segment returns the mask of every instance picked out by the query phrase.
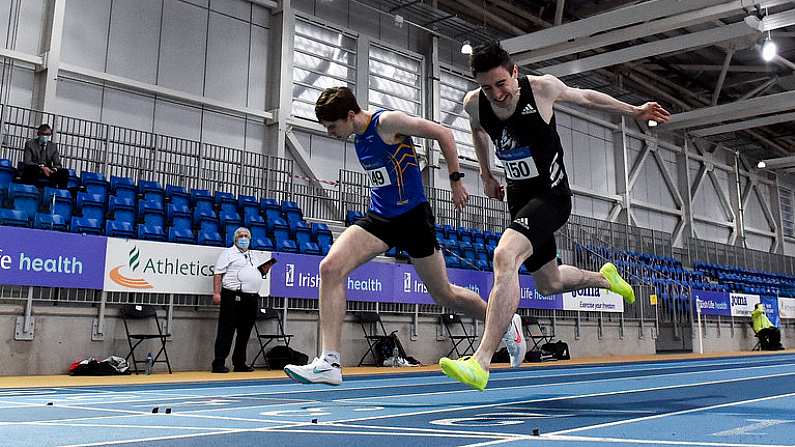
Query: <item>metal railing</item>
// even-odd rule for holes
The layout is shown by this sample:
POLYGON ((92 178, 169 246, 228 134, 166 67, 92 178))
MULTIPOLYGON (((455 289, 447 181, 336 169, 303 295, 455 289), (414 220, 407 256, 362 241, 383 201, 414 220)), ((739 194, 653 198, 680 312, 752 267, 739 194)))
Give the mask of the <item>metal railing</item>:
MULTIPOLYGON (((369 204, 369 180, 363 172, 340 170, 337 185, 325 187, 294 182, 293 161, 237 148, 225 147, 87 120, 51 114, 0 103, 0 157, 21 162, 25 142, 33 136, 39 124, 46 122, 55 128, 54 142, 58 143, 64 166, 77 170, 129 177, 135 181, 148 180, 190 188, 196 188, 297 201, 306 217, 341 222, 347 210, 366 211, 369 204)), ((594 253, 587 256, 577 256, 577 248, 591 244, 678 258, 688 267, 696 260, 732 265, 755 270, 795 274, 795 258, 690 238, 682 249, 673 249, 671 234, 582 216, 571 216, 570 221, 555 235, 563 263, 595 271, 605 259, 594 253)), ((131 293, 105 293, 93 290, 34 287, 0 286, 0 302, 28 301, 56 303, 65 302, 98 305, 135 302, 180 308, 203 308, 211 305, 208 296, 131 293)), ((463 211, 454 210, 449 189, 426 188, 427 197, 435 212, 437 223, 501 232, 509 223, 507 203, 486 197, 472 195, 469 204, 463 211)), ((685 307, 648 306, 649 298, 656 291, 643 281, 633 280, 638 296, 635 305, 626 305, 624 315, 595 312, 554 311, 521 309, 520 313, 542 317, 604 322, 616 319, 643 322, 691 319, 692 305, 685 307)), ((441 306, 379 304, 378 311, 423 314, 438 314, 443 310, 441 306)), ((289 309, 317 310, 317 300, 303 299, 264 298, 262 303, 289 309)), ((374 303, 350 303, 350 310, 370 310, 374 303)))

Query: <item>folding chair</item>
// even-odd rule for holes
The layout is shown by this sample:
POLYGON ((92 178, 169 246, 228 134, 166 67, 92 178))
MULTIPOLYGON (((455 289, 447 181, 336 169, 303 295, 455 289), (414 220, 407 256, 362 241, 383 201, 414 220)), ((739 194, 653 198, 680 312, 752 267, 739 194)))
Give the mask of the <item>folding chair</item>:
POLYGON ((260 308, 254 325, 256 336, 260 346, 260 349, 250 366, 254 368, 257 361, 261 356, 265 360, 265 364, 259 366, 264 367, 270 367, 267 362, 266 352, 265 349, 272 342, 281 340, 287 348, 293 336, 285 333, 282 317, 282 313, 278 310, 271 307, 260 308), (276 320, 276 324, 274 328, 275 332, 266 333, 260 331, 258 324, 260 321, 276 320))
MULTIPOLYGON (((753 348, 752 347, 752 351, 761 351, 761 340, 758 334, 759 333, 754 332, 754 337, 756 338, 756 342, 753 348)), ((753 333, 753 322, 749 322, 749 326, 751 326, 753 333)))
POLYGON ((476 340, 476 335, 470 335, 467 331, 465 326, 459 315, 452 313, 440 315, 440 321, 447 331, 447 337, 451 341, 452 347, 445 357, 449 357, 454 351, 459 358, 468 355, 469 353, 474 354, 475 350, 474 344, 476 340), (460 345, 464 350, 459 350, 460 345))
POLYGON ((371 365, 382 366, 377 364, 377 358, 375 348, 379 343, 391 337, 387 333, 382 321, 378 312, 358 312, 353 315, 360 324, 366 341, 368 345, 368 349, 361 358, 358 366, 362 366, 368 355, 372 355, 373 361, 371 365))
POLYGON ((161 325, 154 306, 137 304, 129 304, 122 307, 121 311, 121 315, 124 325, 130 350, 125 360, 132 358, 132 363, 135 373, 139 374, 138 364, 146 364, 148 360, 137 360, 135 356, 135 350, 144 340, 159 339, 161 344, 161 348, 153 358, 153 365, 157 363, 166 363, 170 375, 172 371, 166 348, 166 343, 171 337, 171 333, 163 333, 161 325), (157 330, 157 333, 149 332, 131 332, 128 322, 130 320, 144 320, 147 319, 154 319, 157 330), (158 360, 161 354, 164 356, 165 360, 158 360))
POLYGON ((555 336, 554 327, 553 325, 551 333, 547 333, 545 327, 542 327, 538 318, 530 316, 521 316, 522 324, 527 338, 532 341, 533 345, 529 351, 540 351, 542 346, 546 343, 551 343, 555 336))

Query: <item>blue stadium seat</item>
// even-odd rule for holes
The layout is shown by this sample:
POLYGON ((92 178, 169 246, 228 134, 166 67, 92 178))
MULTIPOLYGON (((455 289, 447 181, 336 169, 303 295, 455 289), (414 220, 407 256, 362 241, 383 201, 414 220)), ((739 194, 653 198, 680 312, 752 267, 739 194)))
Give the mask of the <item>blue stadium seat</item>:
POLYGON ((71 193, 67 190, 58 189, 50 187, 45 187, 43 196, 42 197, 42 204, 44 209, 52 214, 58 214, 64 217, 67 223, 71 220, 73 205, 73 199, 71 193))
POLYGON ((166 236, 162 226, 151 225, 146 223, 142 224, 139 224, 137 228, 138 235, 138 239, 158 241, 166 241, 166 236))
POLYGON ((281 201, 281 210, 286 219, 288 223, 300 220, 303 220, 303 215, 301 210, 297 203, 293 201, 281 201))
POLYGON ((190 208, 191 203, 190 200, 190 195, 181 187, 168 184, 170 185, 166 185, 166 196, 168 199, 170 204, 175 206, 179 208, 190 208))
POLYGON ((213 209, 202 206, 195 209, 193 215, 193 222, 194 226, 199 226, 203 220, 208 220, 217 221, 217 217, 216 213, 213 209))
POLYGON ((200 228, 197 241, 199 245, 212 246, 224 246, 224 241, 218 231, 210 231, 208 226, 204 228, 200 228))
POLYGON ((287 223, 284 219, 280 218, 275 219, 266 221, 266 225, 269 233, 273 233, 277 229, 283 229, 287 232, 289 232, 289 227, 287 223))
POLYGON ((484 271, 488 271, 490 270, 490 266, 488 260, 478 259, 475 262, 475 266, 477 270, 484 271))
POLYGON ((244 226, 250 228, 251 226, 260 224, 264 226, 265 222, 261 215, 252 213, 244 216, 244 226))
POLYGON ((12 226, 27 227, 31 224, 25 212, 19 210, 5 209, 0 209, 0 225, 12 226))
POLYGON ((384 256, 391 257, 396 257, 398 253, 398 251, 396 247, 390 247, 384 254, 384 256))
POLYGON ((80 180, 78 176, 76 175, 75 170, 70 168, 71 169, 68 169, 69 174, 67 184, 67 189, 74 190, 75 190, 80 187, 80 180))
POLYGON ((168 240, 171 242, 180 243, 194 244, 195 240, 193 232, 190 228, 185 228, 171 227, 169 230, 168 240))
POLYGON ((290 238, 289 231, 286 225, 282 226, 274 227, 273 232, 275 247, 276 251, 297 252, 298 248, 297 244, 290 238))
POLYGON ((275 250, 281 252, 298 253, 298 248, 294 240, 286 239, 278 240, 277 238, 275 245, 275 250))
POLYGON ((247 206, 254 206, 259 208, 259 203, 256 197, 251 195, 242 195, 242 194, 238 196, 238 207, 242 209, 247 206))
POLYGON ((273 219, 282 218, 281 208, 279 204, 275 199, 267 198, 263 198, 260 202, 260 208, 264 215, 266 222, 273 219))
POLYGON ((288 225, 290 230, 291 235, 295 236, 296 232, 300 230, 301 231, 306 231, 309 235, 311 239, 311 228, 308 223, 302 219, 296 220, 288 221, 288 225))
POLYGON ((525 274, 526 275, 531 273, 529 272, 524 264, 522 264, 519 269, 519 273, 521 274, 525 274))
POLYGON ((265 225, 261 224, 254 224, 249 227, 252 237, 251 244, 251 248, 257 250, 273 250, 273 243, 267 235, 267 229, 265 225))
POLYGON ((99 235, 102 234, 103 230, 102 222, 99 220, 90 218, 82 217, 72 217, 70 228, 72 233, 78 233, 95 234, 99 235))
POLYGON ((313 240, 317 241, 318 234, 325 234, 332 235, 332 234, 327 224, 323 223, 312 223, 310 226, 313 240))
POLYGON ((226 192, 216 192, 214 196, 215 203, 218 205, 220 212, 225 212, 230 213, 232 212, 237 213, 237 205, 238 201, 234 194, 226 192))
POLYGON ((345 218, 345 226, 349 226, 353 224, 358 220, 364 217, 364 214, 358 211, 352 210, 347 210, 345 218))
POLYGON ((322 255, 328 254, 330 248, 333 243, 333 237, 330 231, 327 233, 317 233, 317 242, 321 249, 322 255))
POLYGON ((110 192, 117 197, 126 198, 131 200, 134 202, 137 197, 136 189, 133 180, 128 177, 123 177, 111 176, 110 181, 110 192))
MULTIPOLYGON (((126 197, 111 196, 109 200, 109 213, 112 219, 121 222, 127 222, 134 226, 136 220, 135 215, 135 203, 133 199, 126 197)), ((134 230, 130 229, 131 233, 134 230)))
POLYGON ((82 217, 99 221, 101 226, 104 224, 105 212, 105 196, 98 194, 92 194, 88 192, 79 192, 77 196, 77 208, 82 216, 82 217))
POLYGON ((62 231, 68 231, 68 222, 63 215, 45 213, 37 213, 34 219, 34 228, 51 230, 62 231))
POLYGON ((240 217, 236 210, 229 211, 225 211, 221 210, 219 219, 221 227, 225 235, 233 234, 236 229, 241 226, 241 222, 240 217))
POLYGON ((209 190, 203 189, 191 189, 190 193, 191 197, 191 201, 195 208, 199 203, 202 206, 210 205, 210 208, 213 208, 214 201, 212 196, 209 190))
POLYGON ((460 262, 458 258, 454 256, 445 256, 445 263, 448 268, 460 268, 460 262))
POLYGON ((139 193, 143 196, 141 201, 154 201, 160 203, 162 209, 164 202, 164 195, 162 186, 158 182, 154 181, 140 180, 138 183, 138 187, 139 193))
POLYGON ((105 228, 105 234, 110 237, 114 237, 135 238, 135 226, 133 222, 129 221, 107 220, 105 228))
POLYGON ((473 244, 478 243, 483 244, 485 247, 486 241, 486 239, 484 234, 481 230, 477 229, 473 229, 472 232, 472 240, 473 244))
POLYGON ((300 253, 310 255, 321 255, 321 250, 319 246, 314 242, 308 241, 310 242, 300 243, 298 244, 300 253))
POLYGON ((312 242, 312 237, 310 228, 308 227, 300 227, 296 228, 293 234, 299 248, 302 248, 304 244, 308 242, 312 242))
POLYGON ((2 203, 2 199, 5 195, 16 174, 16 169, 12 165, 11 161, 7 159, 0 159, 0 204, 2 203))
MULTIPOLYGON (((162 233, 165 226, 164 210, 162 202, 155 197, 150 200, 143 200, 139 201, 138 215, 142 218, 144 224, 154 227, 160 227, 162 233)), ((165 234, 163 232, 163 238, 165 238, 165 234)))
POLYGON ((81 182, 87 193, 94 195, 101 195, 103 198, 108 196, 108 182, 102 174, 87 171, 83 171, 80 176, 81 182))
POLYGON ((9 199, 13 205, 14 209, 21 211, 25 213, 29 221, 32 221, 39 209, 39 192, 36 186, 22 184, 12 183, 9 189, 9 199))
POLYGON ((458 240, 461 241, 465 242, 472 243, 472 231, 470 228, 462 227, 458 227, 457 230, 458 240))
POLYGON ((192 214, 187 203, 184 203, 178 200, 178 203, 169 203, 167 210, 167 218, 169 222, 173 223, 174 219, 180 217, 187 218, 190 222, 192 218, 192 214))

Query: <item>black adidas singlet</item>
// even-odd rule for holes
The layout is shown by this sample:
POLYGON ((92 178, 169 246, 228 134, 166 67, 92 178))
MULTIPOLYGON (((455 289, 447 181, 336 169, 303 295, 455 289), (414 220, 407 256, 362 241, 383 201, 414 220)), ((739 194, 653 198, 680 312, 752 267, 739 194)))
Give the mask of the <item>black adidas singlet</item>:
POLYGON ((526 75, 519 78, 520 96, 514 113, 506 120, 502 121, 495 114, 485 94, 481 91, 479 97, 479 113, 480 123, 492 139, 496 149, 496 155, 503 163, 507 179, 509 198, 514 193, 515 199, 524 200, 551 192, 571 194, 564 164, 562 146, 556 128, 556 122, 554 112, 549 124, 544 121, 538 112, 530 83, 526 75))

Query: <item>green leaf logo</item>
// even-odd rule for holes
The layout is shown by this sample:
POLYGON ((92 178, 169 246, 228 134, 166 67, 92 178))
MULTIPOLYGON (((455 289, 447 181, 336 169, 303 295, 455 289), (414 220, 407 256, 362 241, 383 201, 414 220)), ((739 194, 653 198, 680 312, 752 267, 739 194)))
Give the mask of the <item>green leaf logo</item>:
POLYGON ((130 250, 129 254, 130 258, 129 259, 129 265, 132 271, 135 271, 140 264, 140 253, 136 245, 130 250))

